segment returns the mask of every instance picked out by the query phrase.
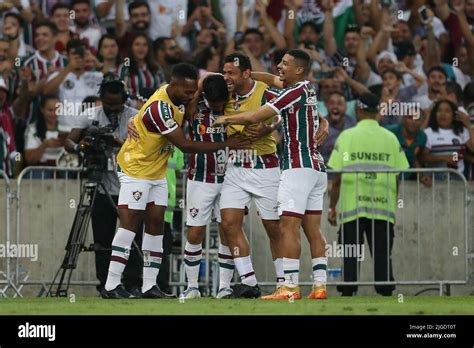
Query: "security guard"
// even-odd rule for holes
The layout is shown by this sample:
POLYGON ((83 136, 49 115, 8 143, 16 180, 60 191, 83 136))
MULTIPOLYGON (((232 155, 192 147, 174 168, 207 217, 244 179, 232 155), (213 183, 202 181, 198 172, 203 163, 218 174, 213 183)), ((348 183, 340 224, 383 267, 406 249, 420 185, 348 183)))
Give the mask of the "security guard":
MULTIPOLYGON (((363 246, 365 234, 374 262, 375 281, 393 281, 391 254, 393 244, 395 216, 397 204, 397 173, 359 173, 357 174, 341 174, 337 174, 334 178, 330 195, 330 205, 328 219, 332 225, 336 226, 336 205, 339 199, 339 208, 342 224, 338 233, 338 242, 344 246, 343 251, 353 251, 344 255, 343 276, 343 281, 358 281, 358 265, 361 255, 354 255, 354 251, 360 251, 363 246), (347 249, 346 245, 352 246, 347 249)), ((409 168, 409 163, 395 135, 378 124, 376 117, 378 110, 379 98, 369 93, 363 93, 356 107, 358 123, 355 127, 344 131, 339 135, 332 153, 328 162, 329 167, 336 170, 368 170, 405 169, 409 168)), ((389 296, 396 287, 392 285, 376 285, 375 289, 380 295, 389 296)), ((351 285, 337 286, 343 296, 352 296, 357 290, 357 286, 351 285)))

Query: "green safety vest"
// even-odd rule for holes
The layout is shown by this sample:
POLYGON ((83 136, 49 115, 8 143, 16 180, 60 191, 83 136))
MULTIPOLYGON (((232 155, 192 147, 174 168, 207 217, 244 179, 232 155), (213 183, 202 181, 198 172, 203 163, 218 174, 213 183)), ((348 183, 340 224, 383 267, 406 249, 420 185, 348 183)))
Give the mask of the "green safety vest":
MULTIPOLYGON (((342 132, 336 141, 334 149, 328 162, 329 167, 336 170, 364 170, 405 169, 409 168, 409 163, 395 135, 388 130, 380 126, 376 120, 366 119, 358 122, 356 126, 342 132)), ((395 223, 395 215, 397 204, 397 173, 361 173, 357 174, 343 174, 342 179, 338 209, 341 214, 342 224, 359 218, 365 218, 383 220, 395 223)))
POLYGON ((171 224, 173 220, 174 210, 176 203, 176 171, 180 171, 184 166, 184 156, 182 151, 175 147, 174 146, 173 154, 168 158, 166 177, 167 182, 168 186, 168 206, 165 212, 164 221, 171 224))

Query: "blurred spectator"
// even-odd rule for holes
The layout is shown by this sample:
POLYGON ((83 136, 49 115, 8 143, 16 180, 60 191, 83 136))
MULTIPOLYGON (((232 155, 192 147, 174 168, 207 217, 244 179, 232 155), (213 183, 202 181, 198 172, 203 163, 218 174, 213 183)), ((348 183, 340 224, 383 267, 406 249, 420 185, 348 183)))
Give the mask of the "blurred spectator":
MULTIPOLYGON (((423 159, 422 158, 423 150, 426 145, 427 137, 422 128, 423 121, 421 113, 414 115, 408 115, 401 118, 401 123, 388 125, 386 128, 395 134, 407 158, 410 168, 422 168, 423 159)), ((432 176, 425 174, 420 174, 420 180, 425 186, 430 187, 432 183, 432 176)), ((403 173, 402 176, 408 180, 417 178, 416 173, 403 173)))
POLYGON ((120 65, 118 74, 120 78, 126 81, 130 94, 137 95, 140 88, 157 88, 165 82, 161 78, 158 73, 159 68, 153 57, 151 42, 145 34, 141 33, 137 33, 130 42, 128 56, 129 61, 126 61, 120 65))
POLYGON ((323 157, 326 164, 329 159, 331 153, 334 147, 337 138, 342 131, 356 125, 356 120, 352 117, 346 114, 347 109, 345 97, 341 92, 332 92, 329 97, 326 105, 328 112, 326 118, 329 124, 329 134, 324 143, 320 147, 319 151, 323 157))
POLYGON ((420 103, 421 109, 424 110, 430 109, 434 102, 438 100, 442 96, 446 96, 446 91, 445 87, 447 79, 447 75, 444 69, 440 66, 434 66, 428 71, 427 76, 428 89, 428 93, 419 97, 415 98, 414 101, 420 103))
POLYGON ((126 8, 134 1, 130 0, 117 0, 113 1, 105 0, 95 0, 95 13, 99 20, 100 19, 101 26, 106 29, 108 33, 117 35, 117 28, 113 26, 116 24, 117 18, 125 23, 129 21, 129 14, 126 8))
POLYGON ((193 56, 193 60, 196 66, 199 70, 199 78, 203 77, 209 72, 219 72, 220 68, 221 61, 220 59, 221 57, 218 50, 212 46, 209 46, 202 48, 193 56))
POLYGON ((31 69, 32 73, 31 81, 32 87, 30 90, 30 97, 32 101, 29 108, 29 115, 27 119, 28 123, 35 121, 39 110, 39 100, 37 97, 40 93, 44 93, 43 89, 47 76, 56 69, 63 69, 67 64, 66 58, 55 49, 55 44, 57 37, 57 28, 55 24, 49 21, 37 23, 35 33, 35 45, 37 50, 34 55, 26 59, 23 65, 31 69))
POLYGON ((210 6, 205 2, 199 4, 188 18, 187 22, 181 30, 181 34, 186 36, 190 35, 193 41, 194 41, 196 35, 203 30, 208 29, 215 29, 215 30, 224 28, 223 24, 213 17, 212 11, 210 6))
POLYGON ((110 72, 116 72, 118 69, 120 64, 119 49, 118 43, 116 38, 110 34, 106 34, 101 37, 98 46, 98 51, 97 56, 98 60, 103 64, 98 69, 104 74, 110 72))
MULTIPOLYGON (((188 0, 148 0, 148 2, 151 14, 151 19, 149 35, 152 41, 160 37, 172 37, 173 28, 176 32, 176 28, 180 26, 184 26, 187 22, 188 0)), ((186 42, 180 42, 180 46, 184 48, 186 42)))
POLYGON ((65 137, 67 133, 60 134, 58 128, 58 117, 57 112, 59 100, 56 96, 42 96, 40 104, 40 111, 36 122, 29 125, 25 133, 25 159, 27 165, 56 166, 56 162, 64 147, 65 137))
POLYGON ((54 4, 51 10, 51 18, 52 22, 57 26, 58 32, 56 41, 55 45, 55 49, 62 54, 66 54, 67 43, 72 39, 78 38, 78 35, 71 30, 71 17, 70 8, 67 4, 59 2, 59 3, 54 4))
POLYGON ((4 82, 7 86, 8 90, 7 100, 10 102, 13 100, 15 89, 16 76, 14 68, 14 61, 13 57, 10 57, 9 52, 9 45, 10 45, 9 41, 5 38, 0 37, 0 78, 3 78, 4 82))
POLYGON ((74 119, 78 115, 82 101, 86 96, 98 94, 99 87, 104 75, 100 72, 86 70, 86 47, 83 41, 75 39, 68 42, 67 51, 69 62, 67 66, 53 73, 48 79, 43 88, 43 94, 49 94, 58 93, 60 103, 62 110, 59 114, 59 126, 60 131, 69 132, 74 123, 74 119))
MULTIPOLYGON (((468 116, 457 111, 457 106, 449 100, 444 99, 436 102, 430 114, 428 127, 425 131, 427 138, 426 146, 424 149, 424 158, 426 165, 434 167, 442 167, 455 168, 462 176, 464 172, 464 157, 465 149, 474 150, 474 127, 472 127, 468 116)), ((436 177, 442 178, 446 175, 437 175, 436 177)))
POLYGON ((15 13, 20 15, 22 19, 28 23, 31 23, 33 19, 33 14, 30 7, 30 2, 27 0, 2 0, 0 3, 0 26, 4 25, 3 24, 3 12, 7 12, 7 11, 15 13))
MULTIPOLYGON (((148 34, 151 19, 150 8, 146 1, 133 1, 128 6, 128 11, 130 19, 130 27, 126 28, 124 19, 120 16, 116 16, 116 37, 118 38, 120 50, 120 57, 125 57, 128 53, 127 49, 132 38, 138 33, 143 33, 148 34)), ((124 1, 122 0, 118 0, 117 5, 124 1)))
POLYGON ((9 48, 10 56, 15 57, 24 58, 34 53, 35 50, 29 45, 24 42, 23 33, 23 20, 19 14, 12 12, 5 14, 3 24, 3 33, 9 41, 9 48))
POLYGON ((73 19, 75 27, 74 29, 75 33, 79 35, 79 38, 85 41, 89 47, 93 48, 94 52, 98 49, 98 43, 102 35, 101 28, 91 22, 91 17, 92 13, 91 9, 91 5, 89 0, 71 0, 71 10, 74 11, 74 17, 73 19))
POLYGON ((182 62, 181 51, 175 40, 171 38, 167 37, 160 37, 153 42, 153 47, 154 57, 156 61, 159 65, 158 77, 162 80, 169 81, 171 73, 172 66, 178 63, 182 62))
POLYGON ((8 88, 3 78, 0 78, 0 170, 4 171, 7 176, 12 177, 14 173, 14 165, 16 150, 14 139, 14 122, 13 124, 14 113, 13 109, 8 103, 7 98, 8 88))

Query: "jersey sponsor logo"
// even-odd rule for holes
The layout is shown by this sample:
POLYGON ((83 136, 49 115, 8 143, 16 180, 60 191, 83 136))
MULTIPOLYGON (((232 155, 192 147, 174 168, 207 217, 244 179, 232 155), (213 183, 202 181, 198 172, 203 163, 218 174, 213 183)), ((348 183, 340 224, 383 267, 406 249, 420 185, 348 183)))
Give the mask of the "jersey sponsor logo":
POLYGON ((309 105, 317 105, 317 100, 316 96, 310 96, 306 98, 306 104, 309 105))
POLYGON ((225 128, 223 126, 217 127, 206 127, 205 125, 201 124, 200 124, 198 128, 198 131, 200 135, 211 134, 222 134, 226 132, 225 128))
POLYGON ((142 196, 142 192, 141 192, 137 190, 138 191, 135 191, 132 193, 133 197, 136 201, 139 201, 142 196))
POLYGON ((199 209, 195 208, 191 208, 190 211, 190 215, 194 218, 198 215, 199 211, 199 209))
POLYGON ((352 161, 359 160, 364 160, 377 161, 388 162, 390 157, 390 154, 386 153, 382 153, 364 152, 354 152, 356 153, 351 153, 350 157, 352 161))

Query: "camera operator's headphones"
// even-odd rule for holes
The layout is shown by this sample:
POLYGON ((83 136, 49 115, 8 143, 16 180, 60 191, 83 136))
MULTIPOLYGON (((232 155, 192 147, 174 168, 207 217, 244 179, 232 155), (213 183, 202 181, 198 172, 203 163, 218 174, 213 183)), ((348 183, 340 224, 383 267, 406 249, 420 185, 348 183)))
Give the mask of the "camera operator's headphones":
POLYGON ((127 91, 127 87, 124 81, 118 78, 114 73, 110 72, 109 72, 105 74, 103 79, 100 85, 99 94, 100 97, 102 98, 105 92, 105 88, 112 85, 117 85, 120 89, 122 97, 122 102, 125 103, 129 97, 129 95, 127 91))

